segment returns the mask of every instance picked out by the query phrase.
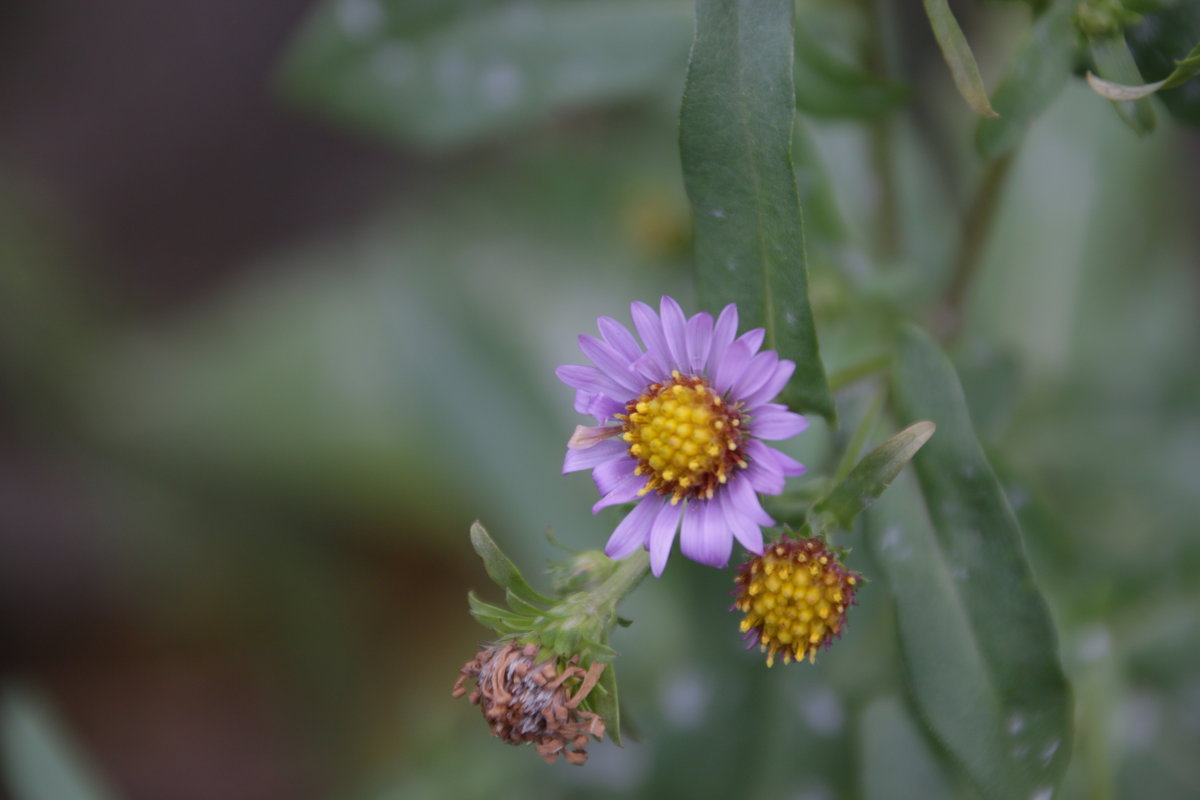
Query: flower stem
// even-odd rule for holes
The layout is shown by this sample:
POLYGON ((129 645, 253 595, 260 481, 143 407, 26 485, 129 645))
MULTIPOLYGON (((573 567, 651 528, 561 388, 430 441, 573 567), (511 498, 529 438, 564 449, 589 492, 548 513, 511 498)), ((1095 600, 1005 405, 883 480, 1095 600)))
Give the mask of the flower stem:
POLYGON ((891 360, 890 355, 880 355, 852 365, 832 373, 828 377, 829 389, 835 392, 858 381, 871 376, 886 369, 889 365, 891 360))
POLYGON ((835 473, 834 481, 835 485, 845 479, 857 462, 858 456, 864 448, 874 429, 883 408, 884 392, 878 391, 872 399, 850 440, 835 473))
POLYGON ((981 256, 996 215, 999 199, 1013 160, 1012 152, 990 162, 964 222, 964 232, 953 262, 951 278, 934 324, 943 341, 953 339, 961 328, 964 306, 970 286, 980 263, 981 256))
POLYGON ((633 554, 618 562, 613 570, 591 593, 593 606, 599 614, 607 611, 612 617, 607 626, 610 630, 616 619, 615 610, 620 601, 637 587, 649 571, 649 555, 647 551, 640 549, 633 554))

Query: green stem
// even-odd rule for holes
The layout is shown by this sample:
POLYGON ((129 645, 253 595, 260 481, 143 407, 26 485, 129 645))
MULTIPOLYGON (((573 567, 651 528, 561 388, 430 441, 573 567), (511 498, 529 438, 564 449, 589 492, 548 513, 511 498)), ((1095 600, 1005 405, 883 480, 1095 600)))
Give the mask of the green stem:
POLYGON ((994 160, 989 164, 964 222, 964 232, 953 262, 951 278, 933 326, 943 340, 953 339, 961 328, 964 306, 969 288, 980 264, 980 258, 995 219, 998 202, 1013 160, 1012 152, 994 160))
MULTIPOLYGON (((896 167, 893 144, 894 138, 892 115, 888 113, 875 116, 869 123, 868 134, 869 156, 877 183, 878 191, 875 244, 884 264, 894 261, 900 253, 901 241, 898 190, 896 183, 896 167)), ((896 29, 887 0, 859 0, 869 25, 868 36, 870 42, 865 53, 867 67, 872 74, 889 77, 895 74, 895 66, 898 62, 896 40, 892 32, 896 29)))
POLYGON ((890 363, 890 355, 881 355, 852 365, 829 375, 828 382, 831 391, 836 392, 862 379, 869 377, 886 369, 890 363))
POLYGON ((591 591, 592 607, 599 613, 604 613, 607 609, 613 619, 607 621, 606 628, 610 630, 616 619, 616 607, 622 599, 637 587, 649 571, 649 553, 642 548, 620 561, 609 575, 591 591))
POLYGON ((875 395, 859 423, 847 447, 835 472, 834 485, 839 484, 851 471, 858 460, 858 456, 864 448, 878 421, 883 406, 884 392, 879 390, 875 395))

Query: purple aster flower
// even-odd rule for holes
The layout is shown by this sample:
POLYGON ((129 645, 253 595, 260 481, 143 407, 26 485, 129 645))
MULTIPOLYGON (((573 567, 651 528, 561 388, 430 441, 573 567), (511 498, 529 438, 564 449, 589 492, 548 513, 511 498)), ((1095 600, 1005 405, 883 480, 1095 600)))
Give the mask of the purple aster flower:
POLYGON ((604 550, 611 559, 622 559, 643 546, 650 551, 652 573, 661 576, 678 530, 682 555, 716 568, 728 564, 734 538, 755 555, 763 552, 762 526, 775 524, 759 504, 758 493, 780 494, 786 477, 801 475, 805 466, 762 442, 790 438, 808 427, 805 418, 771 401, 790 379, 796 365, 771 351, 758 352, 765 334, 760 328, 737 337, 737 306, 727 305, 716 321, 704 311, 686 319, 676 300, 663 296, 658 315, 646 304, 634 301, 630 312, 643 345, 623 325, 606 316, 597 320, 601 339, 581 334, 578 345, 594 366, 565 365, 555 371, 560 380, 576 390, 575 410, 596 417, 597 427, 578 426, 569 442, 563 473, 590 468, 602 498, 593 506, 593 514, 607 506, 638 501, 612 534, 604 550))

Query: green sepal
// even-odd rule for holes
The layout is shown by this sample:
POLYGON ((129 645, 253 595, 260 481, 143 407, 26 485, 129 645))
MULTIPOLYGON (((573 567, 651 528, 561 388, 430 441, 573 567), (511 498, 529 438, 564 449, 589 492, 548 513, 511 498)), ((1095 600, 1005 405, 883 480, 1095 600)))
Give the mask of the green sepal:
POLYGON ((607 734, 612 742, 618 746, 622 746, 618 686, 615 674, 615 664, 609 660, 600 676, 596 686, 583 703, 587 708, 600 716, 604 719, 607 734))
POLYGON ((814 505, 810 517, 813 527, 820 531, 827 531, 833 528, 850 529, 858 515, 884 492, 900 472, 933 434, 937 426, 928 421, 919 421, 896 434, 864 457, 828 495, 814 505))

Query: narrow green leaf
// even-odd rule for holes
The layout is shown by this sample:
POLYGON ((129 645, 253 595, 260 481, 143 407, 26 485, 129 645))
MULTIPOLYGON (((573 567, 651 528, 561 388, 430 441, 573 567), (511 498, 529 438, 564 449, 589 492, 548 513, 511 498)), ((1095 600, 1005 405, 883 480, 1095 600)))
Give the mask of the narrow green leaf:
POLYGON ((604 720, 607 734, 611 741, 618 746, 623 746, 621 735, 620 710, 617 684, 615 672, 615 664, 609 661, 602 672, 595 688, 588 698, 588 703, 592 711, 600 715, 604 720))
POLYGON ((900 472, 933 434, 937 426, 927 420, 914 424, 896 434, 871 452, 856 465, 845 479, 836 486, 830 494, 815 505, 813 510, 816 520, 828 519, 842 529, 850 529, 856 517, 882 494, 900 472))
POLYGON ((994 117, 998 116, 991 106, 974 57, 963 33, 949 7, 947 0, 922 0, 935 36, 960 94, 977 113, 985 117, 994 117))
POLYGON ((1000 117, 980 119, 976 132, 976 144, 981 155, 988 159, 996 159, 1006 154, 1019 144, 1030 124, 1057 96, 1071 75, 1076 34, 1071 20, 1076 0, 1055 0, 1037 17, 1031 30, 1016 54, 1009 70, 993 94, 992 101, 1000 117))
POLYGON ((534 618, 543 618, 547 616, 545 609, 526 601, 512 590, 507 588, 506 593, 506 602, 514 612, 534 618))
POLYGON ((791 158, 794 103, 792 17, 792 0, 697 0, 696 32, 681 109, 680 142, 686 189, 692 206, 698 286, 701 304, 714 312, 730 301, 736 302, 745 327, 764 327, 767 345, 798 366, 782 397, 794 409, 815 412, 833 421, 835 413, 822 364, 809 299, 801 212, 791 158))
POLYGON ((524 616, 487 603, 479 599, 474 593, 470 591, 468 598, 470 613, 480 624, 493 629, 502 634, 529 630, 532 620, 524 616))
POLYGON ((483 561, 488 575, 499 586, 530 603, 537 604, 554 604, 554 600, 538 592, 531 587, 514 564, 499 548, 480 522, 476 521, 471 525, 470 536, 473 548, 483 561))
MULTIPOLYGON (((1176 62, 1176 68, 1165 78, 1159 81, 1138 85, 1130 85, 1118 83, 1103 79, 1089 72, 1087 76, 1087 80, 1092 89, 1105 98, 1115 102, 1140 100, 1161 90, 1175 88, 1200 73, 1200 43, 1198 43, 1184 59, 1176 62)), ((1132 57, 1127 48, 1123 51, 1130 59, 1130 64, 1136 72, 1136 67, 1132 63, 1132 57)))
MULTIPOLYGON (((1089 72, 1088 80, 1093 89, 1105 97, 1103 87, 1098 90, 1092 81, 1099 81, 1109 87, 1125 84, 1139 84, 1143 79, 1123 36, 1117 35, 1089 41, 1089 51, 1100 75, 1104 76, 1104 81, 1089 72)), ((1144 135, 1153 131, 1156 123, 1154 109, 1147 96, 1116 99, 1111 97, 1114 108, 1122 120, 1137 134, 1144 135)))
POLYGON ((328 0, 317 6, 282 64, 280 88, 295 103, 332 117, 362 131, 404 144, 435 148, 462 145, 540 121, 558 110, 646 94, 677 81, 686 59, 688 43, 688 8, 677 0, 578 0, 568 3, 539 0, 475 2, 471 0, 328 0))
POLYGON ((1019 528, 1000 486, 975 437, 955 372, 936 344, 920 331, 912 328, 901 335, 893 386, 896 410, 901 420, 931 419, 939 431, 913 460, 921 493, 903 476, 868 515, 868 544, 894 596, 907 679, 916 709, 941 747, 956 758, 984 796, 995 798, 1049 797, 1069 758, 1072 714, 1070 689, 1062 669, 1052 620, 1025 558, 1019 528))

